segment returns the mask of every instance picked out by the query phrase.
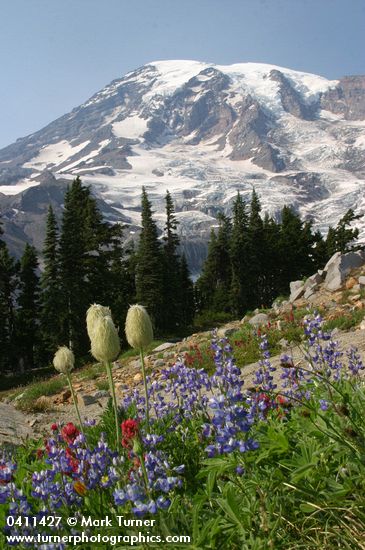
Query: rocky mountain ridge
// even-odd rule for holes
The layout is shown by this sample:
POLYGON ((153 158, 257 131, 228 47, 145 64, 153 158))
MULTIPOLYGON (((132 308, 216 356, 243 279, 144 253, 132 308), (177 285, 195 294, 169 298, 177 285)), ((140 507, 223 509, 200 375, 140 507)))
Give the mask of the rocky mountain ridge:
MULTIPOLYGON (((192 61, 155 61, 114 81, 77 108, 32 135, 22 138, 0 151, 0 212, 4 218, 10 244, 18 255, 25 240, 32 241, 39 249, 42 241, 47 197, 60 217, 62 210, 62 198, 66 183, 78 174, 86 184, 91 185, 104 213, 110 221, 124 221, 128 226, 126 236, 133 238, 140 224, 139 204, 142 184, 146 187, 154 207, 158 223, 163 226, 163 198, 168 188, 175 201, 183 244, 193 271, 198 272, 205 254, 206 242, 219 210, 229 211, 238 189, 246 199, 254 186, 261 199, 264 210, 275 216, 284 204, 290 204, 304 216, 313 218, 319 228, 325 232, 329 223, 335 224, 347 208, 352 207, 358 214, 365 211, 364 189, 365 183, 365 76, 354 76, 332 81, 319 76, 265 64, 246 63, 224 66, 192 61)), ((365 222, 360 237, 365 238, 365 222)))

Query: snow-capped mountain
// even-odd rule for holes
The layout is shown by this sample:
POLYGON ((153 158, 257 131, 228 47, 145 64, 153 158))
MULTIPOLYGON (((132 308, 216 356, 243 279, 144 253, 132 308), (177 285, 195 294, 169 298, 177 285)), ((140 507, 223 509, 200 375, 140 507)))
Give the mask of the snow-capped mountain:
POLYGON ((365 76, 353 76, 332 82, 319 76, 265 64, 245 63, 227 66, 180 60, 152 62, 114 81, 77 108, 32 135, 20 139, 0 152, 0 207, 7 224, 8 238, 15 251, 23 240, 32 240, 39 248, 43 238, 45 210, 49 201, 60 208, 66 182, 78 175, 92 187, 106 216, 127 223, 131 234, 138 230, 141 187, 145 186, 162 227, 164 220, 164 196, 168 188, 174 198, 182 236, 192 268, 198 271, 211 225, 216 225, 215 214, 220 210, 229 211, 238 189, 248 199, 254 185, 266 211, 275 215, 284 204, 292 204, 303 216, 312 217, 318 227, 325 231, 329 224, 335 224, 347 208, 352 207, 358 212, 365 212, 365 76))

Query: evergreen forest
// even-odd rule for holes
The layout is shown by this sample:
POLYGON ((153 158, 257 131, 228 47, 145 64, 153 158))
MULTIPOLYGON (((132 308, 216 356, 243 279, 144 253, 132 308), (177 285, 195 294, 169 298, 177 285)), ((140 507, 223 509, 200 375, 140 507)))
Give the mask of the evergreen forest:
MULTIPOLYGON (((87 309, 93 303, 110 305, 116 326, 123 327, 129 304, 136 303, 144 304, 151 317, 156 335, 179 336, 193 330, 194 319, 206 315, 213 321, 223 314, 236 318, 255 308, 269 306, 278 295, 288 295, 290 281, 307 277, 323 266, 335 251, 345 252, 354 244, 359 232, 350 226, 358 217, 349 209, 336 227, 330 227, 326 238, 313 229, 312 221, 304 221, 289 206, 284 206, 278 219, 262 214, 258 194, 253 191, 250 203, 246 204, 239 193, 235 198, 231 218, 222 212, 218 217, 219 228, 211 231, 207 256, 200 276, 194 285, 191 280, 188 265, 180 243, 173 199, 168 191, 165 198, 166 222, 161 236, 154 219, 151 203, 143 187, 141 201, 141 228, 138 243, 125 245, 124 226, 105 222, 89 188, 77 177, 69 187, 65 195, 62 219, 58 223, 53 208, 49 206, 43 250, 40 259, 34 246, 26 244, 20 261, 11 256, 0 224, 0 371, 23 372, 49 364, 59 345, 70 346, 77 357, 88 358, 89 346, 84 320, 87 309)), ((124 345, 124 332, 120 327, 119 334, 124 345)))

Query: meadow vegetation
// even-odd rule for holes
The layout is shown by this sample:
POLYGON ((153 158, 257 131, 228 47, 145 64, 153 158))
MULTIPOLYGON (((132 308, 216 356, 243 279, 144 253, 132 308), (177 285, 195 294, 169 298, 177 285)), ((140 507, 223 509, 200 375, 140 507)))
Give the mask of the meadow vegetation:
MULTIPOLYGON (((60 535, 71 532, 64 520, 71 515, 149 518, 157 520, 152 532, 163 537, 183 534, 192 537, 188 548, 237 550, 292 549, 363 549, 365 525, 365 387, 361 375, 364 367, 355 348, 342 353, 318 315, 303 320, 302 337, 293 321, 289 328, 306 349, 306 359, 297 365, 288 354, 282 356, 280 368, 274 369, 270 360, 270 347, 275 353, 278 338, 275 328, 251 333, 245 329, 231 336, 229 341, 213 333, 211 343, 203 348, 186 351, 187 356, 157 376, 152 373, 147 379, 150 416, 150 426, 146 425, 146 398, 136 389, 118 407, 118 421, 121 426, 121 444, 116 446, 114 414, 111 402, 98 425, 84 425, 84 434, 73 424, 50 426, 50 434, 46 441, 31 441, 11 453, 3 451, 0 465, 1 522, 5 525, 5 515, 14 518, 14 524, 7 529, 7 534, 47 532, 60 535), (15 523, 19 516, 40 517, 53 514, 64 518, 58 527, 25 527, 15 523), (248 358, 239 352, 243 340, 252 359, 255 347, 260 358, 253 381, 244 381, 245 372, 239 368, 248 358)), ((115 522, 114 527, 88 527, 88 533, 115 536, 115 548, 124 548, 126 540, 117 540, 120 530, 115 522)), ((130 527, 127 535, 136 535, 142 529, 130 527)), ((145 542, 135 543, 136 548, 155 547, 145 542)), ((171 544, 165 547, 173 550, 184 546, 171 544)), ((86 550, 89 546, 80 544, 77 548, 86 550)))

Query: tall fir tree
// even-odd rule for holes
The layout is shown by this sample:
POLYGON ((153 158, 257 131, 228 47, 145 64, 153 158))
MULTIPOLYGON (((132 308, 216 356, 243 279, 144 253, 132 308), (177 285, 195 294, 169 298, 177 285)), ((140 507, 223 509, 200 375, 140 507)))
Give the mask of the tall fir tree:
POLYGON ((231 221, 229 217, 222 213, 218 214, 219 226, 217 236, 216 248, 217 260, 217 275, 216 279, 213 306, 215 311, 224 312, 228 312, 230 309, 230 301, 229 296, 232 280, 232 271, 230 257, 230 247, 232 227, 231 221))
POLYGON ((18 306, 16 318, 17 347, 20 369, 31 369, 35 367, 40 344, 39 325, 39 278, 37 273, 38 267, 38 263, 37 254, 35 248, 27 243, 20 261, 20 269, 19 276, 20 284, 18 300, 18 306))
POLYGON ((231 221, 227 215, 219 214, 219 226, 217 234, 212 229, 208 249, 208 254, 203 266, 202 272, 196 284, 196 294, 197 308, 199 311, 208 310, 219 312, 226 312, 230 310, 230 293, 232 277, 230 258, 229 254, 231 233, 232 228, 231 221))
POLYGON ((362 214, 355 215, 353 209, 349 209, 339 221, 336 227, 334 228, 330 226, 327 235, 326 241, 327 260, 336 252, 344 253, 350 251, 348 250, 359 248, 354 244, 359 235, 359 229, 351 227, 351 224, 362 217, 362 214))
POLYGON ((107 279, 104 282, 107 295, 104 302, 109 305, 112 311, 114 321, 119 329, 119 334, 123 342, 126 343, 123 329, 127 312, 130 304, 135 301, 135 279, 134 268, 132 258, 134 253, 132 248, 123 249, 123 227, 119 224, 114 224, 112 228, 111 242, 110 247, 109 254, 107 279))
POLYGON ((0 240, 0 317, 1 321, 0 326, 0 372, 9 369, 14 370, 16 362, 16 357, 15 355, 16 347, 15 336, 16 338, 15 325, 15 304, 18 285, 17 272, 18 274, 18 267, 14 259, 10 256, 8 248, 4 242, 0 240))
POLYGON ((158 239, 158 234, 157 227, 152 216, 152 208, 145 189, 143 186, 141 203, 142 211, 142 226, 137 253, 136 278, 136 296, 137 300, 141 305, 145 306, 150 314, 157 329, 163 328, 161 313, 164 301, 163 294, 163 258, 161 249, 161 245, 158 239))
POLYGON ((250 290, 247 283, 248 268, 249 264, 248 251, 248 215, 246 209, 246 205, 239 192, 233 205, 233 218, 232 235, 230 245, 230 258, 232 269, 232 275, 230 293, 230 300, 232 312, 237 315, 241 315, 246 311, 248 303, 250 290))
POLYGON ((265 260, 264 255, 264 234, 263 221, 261 217, 261 204, 258 195, 253 188, 250 205, 250 209, 248 225, 248 232, 247 253, 249 260, 249 264, 247 267, 247 284, 250 291, 248 302, 249 309, 262 305, 264 297, 263 286, 263 264, 265 260))
POLYGON ((65 197, 60 244, 60 264, 61 286, 63 301, 61 316, 62 326, 62 340, 64 344, 70 345, 76 355, 83 356, 88 352, 90 345, 86 331, 85 320, 86 310, 93 301, 104 302, 106 295, 106 276, 107 264, 104 251, 110 235, 107 230, 107 226, 103 223, 95 200, 91 195, 90 189, 82 185, 81 179, 77 177, 67 191, 65 197))
POLYGON ((63 303, 61 288, 60 265, 58 242, 58 227, 55 215, 52 207, 50 204, 48 211, 46 226, 46 235, 43 248, 44 268, 41 278, 41 311, 40 315, 42 339, 43 343, 42 347, 44 356, 43 360, 48 363, 61 341, 61 324, 60 315, 62 311, 63 303))
POLYGON ((280 268, 280 293, 286 293, 292 280, 298 280, 313 273, 316 267, 316 263, 314 247, 316 240, 312 230, 312 222, 303 222, 298 214, 293 211, 290 207, 284 206, 282 210, 279 244, 280 268))
POLYGON ((177 230, 178 223, 176 219, 173 202, 168 190, 165 197, 166 211, 166 222, 164 230, 163 262, 164 266, 163 273, 163 294, 164 302, 161 314, 161 320, 164 330, 170 332, 174 332, 179 324, 180 311, 181 301, 180 297, 181 283, 180 279, 181 275, 180 260, 178 253, 179 241, 177 230))
POLYGON ((262 254, 263 260, 261 270, 261 295, 260 304, 270 308, 273 301, 277 296, 280 277, 280 254, 278 245, 280 236, 280 224, 278 223, 266 213, 263 222, 263 247, 262 254))

